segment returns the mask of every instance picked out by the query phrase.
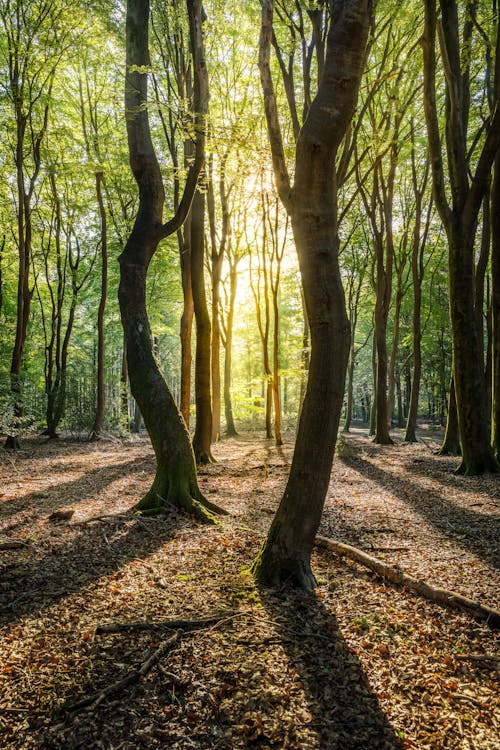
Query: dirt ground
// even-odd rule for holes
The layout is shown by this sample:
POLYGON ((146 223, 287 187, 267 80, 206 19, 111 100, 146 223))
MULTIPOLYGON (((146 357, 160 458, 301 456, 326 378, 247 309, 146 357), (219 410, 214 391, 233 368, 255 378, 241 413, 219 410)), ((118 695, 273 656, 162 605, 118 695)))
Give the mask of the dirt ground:
MULTIPOLYGON (((379 750, 394 748, 492 750, 500 747, 498 673, 500 662, 497 633, 467 615, 445 609, 387 583, 361 567, 321 550, 314 554, 314 568, 319 585, 315 595, 257 590, 248 571, 283 491, 292 454, 291 442, 279 449, 254 434, 221 442, 214 449, 218 462, 200 470, 200 484, 207 497, 230 511, 218 527, 202 526, 174 511, 156 519, 135 517, 129 510, 150 484, 155 465, 147 438, 86 443, 30 441, 16 455, 0 451, 0 748, 43 748, 129 750, 166 747, 174 749, 287 748, 299 750, 379 750)), ((458 460, 433 455, 431 438, 415 446, 375 447, 364 434, 355 433, 342 439, 334 466, 320 533, 356 546, 428 582, 499 608, 498 572, 500 478, 465 478, 452 475, 458 460)))

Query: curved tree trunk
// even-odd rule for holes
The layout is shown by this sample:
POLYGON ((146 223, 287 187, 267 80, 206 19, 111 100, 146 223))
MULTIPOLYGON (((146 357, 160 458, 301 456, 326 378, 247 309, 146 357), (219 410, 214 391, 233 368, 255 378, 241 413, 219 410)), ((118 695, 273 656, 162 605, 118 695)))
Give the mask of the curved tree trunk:
MULTIPOLYGON (((137 506, 142 512, 154 512, 171 504, 195 514, 205 520, 214 520, 210 511, 217 508, 204 499, 198 487, 194 457, 186 426, 162 375, 155 357, 146 306, 146 287, 147 269, 160 240, 177 230, 188 213, 202 161, 198 152, 187 178, 184 194, 174 218, 164 226, 163 219, 164 189, 160 170, 150 135, 147 105, 147 69, 149 65, 148 42, 149 0, 128 0, 126 30, 127 49, 125 102, 130 162, 139 190, 139 207, 134 226, 119 260, 120 268, 119 303, 126 344, 130 387, 140 409, 154 449, 157 463, 155 477, 151 488, 137 506)), ((188 0, 187 4, 192 36, 195 74, 201 87, 206 73, 201 44, 201 2, 188 0)), ((203 96, 198 88, 197 113, 203 112, 203 96)), ((202 137, 203 124, 199 122, 198 137, 202 137)))
POLYGON ((298 255, 311 338, 311 355, 308 384, 301 414, 291 470, 284 494, 260 553, 252 567, 256 580, 272 586, 289 581, 308 590, 315 586, 315 580, 310 565, 310 556, 321 517, 330 475, 343 399, 350 333, 338 261, 338 237, 335 156, 353 114, 364 63, 364 55, 370 18, 370 4, 365 0, 336 2, 329 32, 325 68, 317 92, 297 141, 294 185, 291 189, 283 152, 269 63, 269 53, 272 35, 272 2, 264 0, 262 4, 262 23, 259 61, 276 182, 280 196, 290 214, 298 255))

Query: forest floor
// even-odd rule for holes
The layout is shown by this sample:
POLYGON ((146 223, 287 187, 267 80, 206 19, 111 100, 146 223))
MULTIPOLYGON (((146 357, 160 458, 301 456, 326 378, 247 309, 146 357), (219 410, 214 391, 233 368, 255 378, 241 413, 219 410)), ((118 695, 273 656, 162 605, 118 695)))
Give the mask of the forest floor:
MULTIPOLYGON (((230 511, 218 527, 202 526, 174 511, 156 519, 136 517, 129 511, 151 482, 154 463, 148 438, 91 443, 27 441, 19 454, 0 452, 0 747, 129 750, 156 748, 218 750, 234 748, 287 748, 297 750, 381 750, 388 748, 491 750, 500 746, 499 636, 482 623, 393 586, 363 568, 319 549, 312 560, 319 585, 314 595, 258 590, 248 572, 281 496, 292 456, 292 442, 279 449, 255 434, 222 441, 214 449, 218 462, 200 470, 200 484, 207 497, 230 511)), ((453 475, 458 459, 434 456, 432 433, 418 445, 376 446, 360 431, 343 438, 334 466, 320 533, 356 546, 428 582, 499 608, 498 568, 500 485, 499 477, 465 478, 453 475)))

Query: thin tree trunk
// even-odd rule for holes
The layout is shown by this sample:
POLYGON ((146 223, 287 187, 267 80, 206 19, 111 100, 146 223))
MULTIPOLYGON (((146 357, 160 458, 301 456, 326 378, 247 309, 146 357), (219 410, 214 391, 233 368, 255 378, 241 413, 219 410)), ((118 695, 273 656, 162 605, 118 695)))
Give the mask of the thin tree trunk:
POLYGON ((442 444, 438 452, 441 455, 460 455, 461 451, 460 434, 455 389, 454 376, 452 375, 450 382, 450 388, 449 392, 447 420, 445 434, 442 444))
POLYGON ((195 194, 191 210, 191 282, 193 297, 196 331, 195 376, 195 390, 196 422, 193 446, 196 462, 204 464, 213 461, 211 450, 212 420, 210 378, 211 380, 211 327, 206 298, 204 274, 205 210, 205 198, 203 193, 198 189, 195 194))
POLYGON ((130 421, 128 397, 128 374, 126 350, 126 344, 124 339, 122 350, 122 362, 120 380, 120 398, 122 419, 128 430, 130 427, 130 421))
POLYGON ((99 439, 103 426, 105 406, 105 328, 104 321, 107 293, 108 260, 107 237, 107 218, 102 189, 104 176, 102 172, 97 172, 95 176, 95 185, 100 217, 101 261, 101 290, 97 320, 97 404, 95 418, 90 437, 92 441, 99 439))
POLYGON ((226 426, 226 433, 229 437, 237 435, 234 420, 231 395, 232 355, 232 347, 234 316, 237 285, 237 270, 235 265, 232 265, 230 271, 230 284, 229 307, 227 316, 226 327, 224 369, 224 402, 226 426))
POLYGON ((183 294, 183 309, 180 324, 181 358, 180 408, 181 413, 188 428, 190 424, 191 382, 192 350, 192 328, 194 309, 191 282, 191 212, 187 217, 179 244, 180 250, 181 277, 183 294))

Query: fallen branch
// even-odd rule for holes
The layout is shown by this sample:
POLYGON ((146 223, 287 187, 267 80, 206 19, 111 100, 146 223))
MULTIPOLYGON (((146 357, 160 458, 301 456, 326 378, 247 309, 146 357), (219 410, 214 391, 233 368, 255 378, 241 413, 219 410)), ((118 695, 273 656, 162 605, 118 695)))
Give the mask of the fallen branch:
POLYGON ((17 540, 11 539, 13 540, 0 540, 0 551, 4 550, 19 549, 30 545, 28 542, 21 540, 17 540))
POLYGON ((454 654, 453 658, 457 660, 464 661, 490 662, 493 664, 499 665, 495 668, 500 668, 500 656, 495 655, 485 654, 469 653, 471 654, 454 654))
POLYGON ((141 678, 145 676, 171 648, 180 639, 180 632, 175 632, 172 636, 162 643, 143 663, 139 669, 133 670, 120 679, 109 685, 105 688, 71 705, 63 707, 66 712, 73 712, 89 706, 95 708, 108 697, 119 692, 132 684, 139 682, 141 678))
POLYGON ((215 624, 224 620, 231 619, 241 613, 237 612, 228 612, 204 618, 194 619, 184 619, 150 622, 146 621, 106 623, 95 628, 95 634, 127 632, 131 631, 135 632, 162 628, 176 630, 188 630, 201 628, 207 625, 215 624))
POLYGON ((455 609, 467 612, 477 619, 484 620, 493 629, 500 629, 500 612, 478 602, 469 599, 458 593, 434 587, 404 572, 401 568, 389 565, 352 546, 325 537, 319 536, 316 539, 316 545, 329 550, 341 557, 346 557, 359 563, 384 578, 417 593, 431 601, 455 609))

